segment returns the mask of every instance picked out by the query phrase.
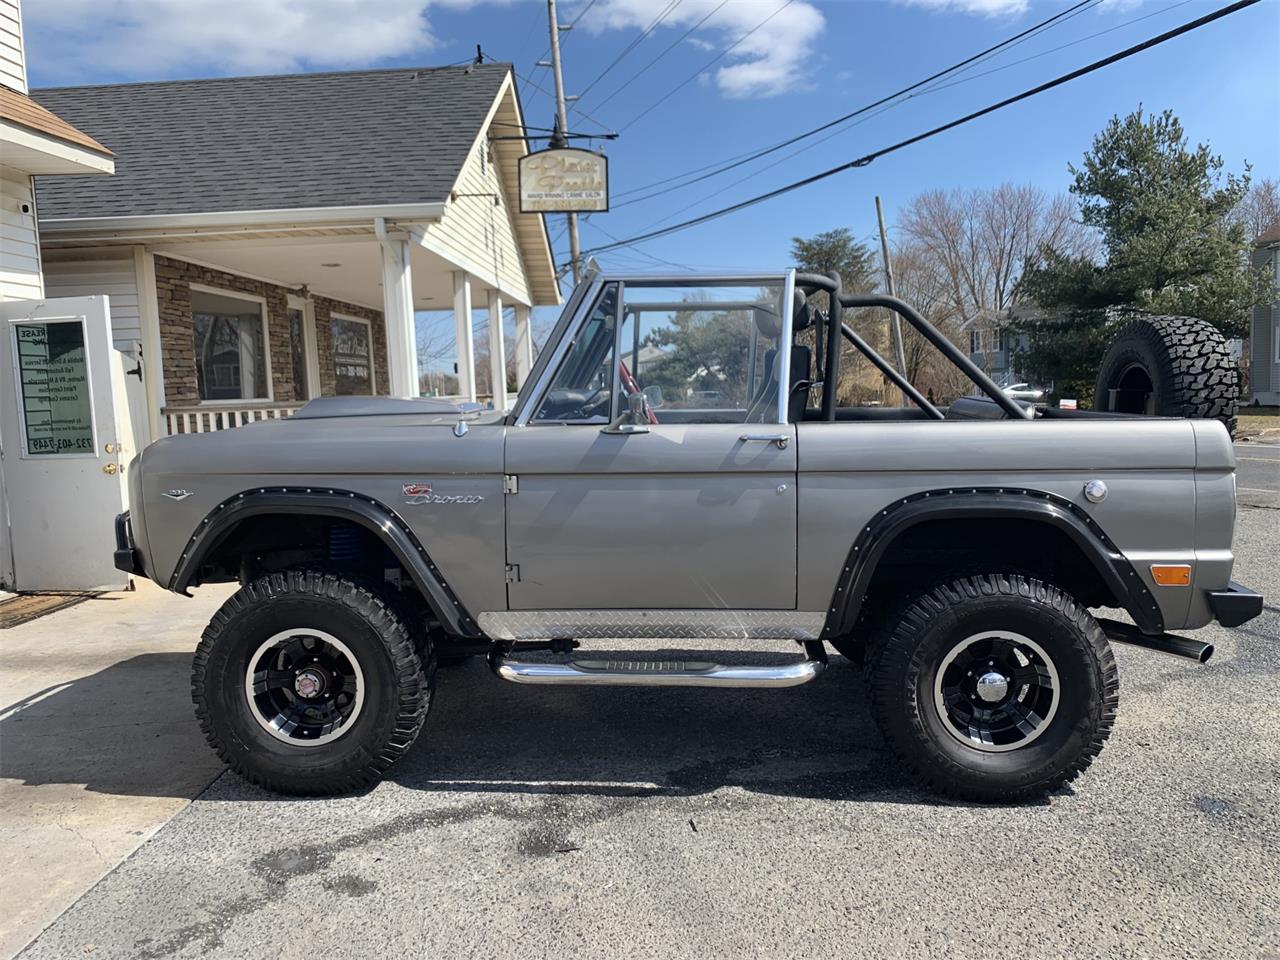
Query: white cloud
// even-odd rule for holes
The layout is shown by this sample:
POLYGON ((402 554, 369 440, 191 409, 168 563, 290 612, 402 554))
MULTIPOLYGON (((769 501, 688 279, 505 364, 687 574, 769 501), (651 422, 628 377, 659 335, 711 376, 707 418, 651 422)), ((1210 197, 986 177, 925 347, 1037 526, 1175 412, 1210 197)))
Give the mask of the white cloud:
POLYGON ((952 10, 991 17, 1006 16, 1022 13, 1029 7, 1029 0, 895 0, 897 2, 913 6, 920 6, 940 10, 952 10))
MULTIPOLYGON (((720 0, 683 0, 655 31, 649 42, 658 41, 665 46, 672 31, 684 32, 712 14, 690 39, 697 45, 725 49, 769 18, 767 23, 745 38, 714 69, 715 84, 727 96, 743 98, 773 96, 807 85, 805 69, 812 61, 814 43, 825 23, 823 15, 808 0, 795 0, 783 8, 783 0, 733 0, 717 10, 720 0)), ((646 28, 666 5, 654 0, 599 0, 583 19, 582 26, 597 33, 607 30, 636 30, 646 28)), ((654 43, 654 55, 662 48, 654 43)))
POLYGON ((142 78, 192 74, 208 68, 221 73, 278 73, 313 68, 359 67, 431 49, 437 44, 425 15, 431 0, 381 0, 375 6, 361 0, 43 0, 23 5, 27 30, 41 40, 41 65, 45 72, 65 78, 111 74, 142 78))

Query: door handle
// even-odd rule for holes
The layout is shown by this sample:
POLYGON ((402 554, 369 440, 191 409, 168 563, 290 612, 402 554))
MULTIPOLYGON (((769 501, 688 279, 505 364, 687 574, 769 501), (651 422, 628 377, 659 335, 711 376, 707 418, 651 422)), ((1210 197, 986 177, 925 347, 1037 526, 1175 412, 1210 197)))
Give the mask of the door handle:
POLYGON ((790 439, 790 434, 784 433, 779 434, 744 434, 739 437, 741 442, 771 442, 776 444, 779 449, 785 449, 790 439))

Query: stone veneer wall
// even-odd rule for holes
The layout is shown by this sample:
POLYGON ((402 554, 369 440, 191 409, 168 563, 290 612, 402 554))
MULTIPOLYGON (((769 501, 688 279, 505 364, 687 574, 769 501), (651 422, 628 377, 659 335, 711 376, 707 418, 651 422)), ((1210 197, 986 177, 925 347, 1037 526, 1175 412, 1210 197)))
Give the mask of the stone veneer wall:
MULTIPOLYGON (((155 260, 160 336, 164 373, 166 406, 199 403, 195 360, 190 285, 196 283, 210 288, 250 294, 265 299, 273 394, 276 403, 305 400, 294 396, 292 354, 287 310, 290 289, 156 254, 155 260)), ((334 388, 330 317, 333 312, 370 320, 372 326, 376 393, 388 393, 385 329, 381 312, 314 295, 315 327, 321 379, 321 395, 332 395, 334 388)))

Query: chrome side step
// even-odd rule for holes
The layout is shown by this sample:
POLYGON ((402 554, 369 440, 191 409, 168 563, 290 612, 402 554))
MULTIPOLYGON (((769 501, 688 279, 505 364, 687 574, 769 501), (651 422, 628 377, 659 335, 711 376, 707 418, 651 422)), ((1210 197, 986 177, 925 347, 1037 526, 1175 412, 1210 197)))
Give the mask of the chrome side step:
POLYGON ((819 645, 817 652, 811 651, 806 659, 789 663, 760 666, 725 665, 706 661, 573 660, 561 663, 518 661, 500 653, 491 655, 491 668, 502 679, 521 684, 574 685, 684 686, 738 688, 781 688, 801 685, 815 679, 827 663, 819 645))

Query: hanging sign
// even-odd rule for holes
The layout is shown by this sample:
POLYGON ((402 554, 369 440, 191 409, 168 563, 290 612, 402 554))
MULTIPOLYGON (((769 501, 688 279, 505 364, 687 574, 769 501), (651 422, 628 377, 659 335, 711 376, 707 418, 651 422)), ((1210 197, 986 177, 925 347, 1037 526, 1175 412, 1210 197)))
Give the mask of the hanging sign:
POLYGON ((605 212, 609 209, 608 194, 608 161, 603 155, 576 148, 555 148, 529 154, 521 158, 518 162, 520 213, 575 212, 605 212))
POLYGON ((93 454, 95 447, 83 324, 79 321, 21 323, 13 325, 27 455, 70 454, 93 454))

